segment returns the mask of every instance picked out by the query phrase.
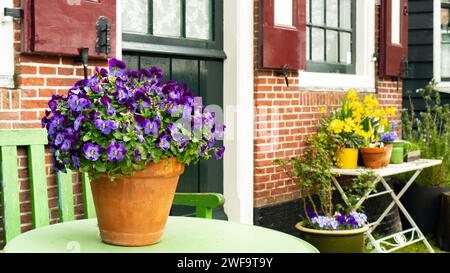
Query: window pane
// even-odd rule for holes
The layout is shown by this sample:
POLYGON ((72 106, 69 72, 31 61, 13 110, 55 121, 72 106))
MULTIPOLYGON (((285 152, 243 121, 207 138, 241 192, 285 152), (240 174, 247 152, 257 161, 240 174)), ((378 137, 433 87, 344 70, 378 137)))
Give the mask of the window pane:
POLYGON ((122 10, 121 9, 122 21, 122 30, 127 32, 148 33, 148 0, 121 0, 121 4, 122 10))
POLYGON ((352 28, 351 19, 351 11, 352 9, 351 0, 340 0, 340 27, 343 28, 350 29, 352 28))
POLYGON ((275 16, 274 14, 275 25, 293 26, 293 0, 275 0, 274 4, 275 16))
POLYGON ((449 20, 450 10, 448 9, 441 9, 441 78, 450 78, 450 41, 449 20))
POLYGON ((307 27, 306 40, 306 58, 307 60, 311 60, 310 51, 310 36, 311 28, 309 27, 307 27))
POLYGON ((327 21, 326 25, 329 26, 338 27, 338 10, 337 5, 338 7, 338 1, 336 0, 327 0, 327 5, 326 10, 327 8, 326 17, 326 21, 327 21))
POLYGON ((312 16, 312 23, 315 24, 323 25, 324 23, 324 0, 313 0, 312 2, 311 0, 312 16))
POLYGON ((352 63, 351 38, 351 34, 347 33, 340 33, 340 62, 344 64, 350 64, 352 63))
POLYGON ((400 4, 401 6, 400 0, 392 0, 392 12, 391 33, 391 42, 394 44, 400 44, 400 19, 401 21, 400 14, 400 4))
POLYGON ((181 8, 179 0, 153 0, 153 34, 159 36, 165 36, 180 37, 180 20, 181 8))
MULTIPOLYGON (((449 42, 445 44, 442 44, 441 51, 441 75, 442 78, 450 78, 450 41, 449 42)), ((449 41, 450 39, 450 37, 446 37, 449 41)))
POLYGON ((186 37, 190 38, 205 39, 210 39, 210 0, 186 0, 186 37))
POLYGON ((324 61, 324 31, 321 29, 316 28, 312 28, 312 41, 311 45, 312 49, 312 60, 315 61, 324 61))
POLYGON ((310 1, 312 0, 307 0, 306 3, 306 13, 307 23, 308 23, 312 22, 310 20, 310 1))
POLYGON ((333 31, 327 30, 326 44, 327 48, 327 62, 331 62, 336 63, 338 62, 338 33, 337 31, 333 31))

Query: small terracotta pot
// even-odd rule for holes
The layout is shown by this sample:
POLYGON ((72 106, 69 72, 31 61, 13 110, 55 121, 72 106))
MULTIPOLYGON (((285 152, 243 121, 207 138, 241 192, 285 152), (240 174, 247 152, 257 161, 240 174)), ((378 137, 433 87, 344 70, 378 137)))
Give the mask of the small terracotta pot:
POLYGON ((124 246, 142 246, 151 245, 159 242, 163 233, 174 197, 179 177, 184 171, 184 164, 179 163, 175 158, 160 161, 157 163, 150 163, 145 171, 137 172, 132 176, 127 176, 111 181, 106 175, 102 175, 97 179, 91 181, 92 192, 95 205, 100 233, 102 240, 108 244, 124 246))
POLYGON ((393 146, 392 144, 388 144, 381 148, 361 148, 361 152, 365 168, 377 169, 385 167, 389 165, 390 160, 392 152, 393 146))

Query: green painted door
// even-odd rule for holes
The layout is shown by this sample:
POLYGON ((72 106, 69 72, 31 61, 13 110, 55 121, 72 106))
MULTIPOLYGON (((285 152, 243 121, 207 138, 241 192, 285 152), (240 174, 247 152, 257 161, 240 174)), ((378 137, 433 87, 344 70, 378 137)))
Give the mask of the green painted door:
MULTIPOLYGON (((122 1, 123 58, 128 64, 130 69, 150 68, 156 66, 164 70, 165 80, 174 80, 180 83, 186 82, 195 96, 201 96, 205 106, 215 105, 223 109, 223 61, 225 57, 223 50, 223 0, 135 0, 133 1, 122 1), (189 14, 194 14, 196 19, 190 19, 189 14), (141 8, 136 7, 136 2, 140 2, 141 8)), ((212 159, 208 161, 201 161, 198 165, 187 166, 186 170, 180 180, 177 192, 208 192, 223 193, 223 162, 212 159)), ((172 215, 194 215, 194 208, 175 206, 172 210, 172 215)), ((222 208, 214 214, 216 218, 226 218, 222 208)))

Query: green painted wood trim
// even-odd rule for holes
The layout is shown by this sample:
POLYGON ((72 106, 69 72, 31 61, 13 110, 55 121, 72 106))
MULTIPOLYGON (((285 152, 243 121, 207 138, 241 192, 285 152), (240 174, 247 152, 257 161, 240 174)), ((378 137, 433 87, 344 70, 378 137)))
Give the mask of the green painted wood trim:
POLYGON ((46 129, 26 129, 8 130, 2 129, 0 132, 0 146, 18 146, 41 145, 46 145, 48 142, 46 129))
POLYGON ((214 193, 176 193, 174 199, 173 204, 178 205, 182 205, 198 207, 210 208, 214 208, 222 206, 224 204, 225 200, 222 194, 214 193))
POLYGON ((20 208, 19 187, 17 167, 17 147, 0 147, 1 163, 1 169, 0 176, 1 174, 2 192, 3 218, 4 238, 6 244, 15 237, 21 234, 21 229, 20 208))
POLYGON ((200 48, 188 47, 173 45, 166 45, 146 43, 132 42, 122 42, 123 50, 127 51, 158 54, 169 55, 181 56, 198 57, 206 59, 216 59, 223 60, 227 58, 226 53, 222 50, 210 49, 200 48))
POLYGON ((67 169, 67 173, 58 172, 57 174, 58 188, 59 202, 60 218, 60 222, 64 222, 71 221, 75 220, 74 214, 74 210, 73 191, 72 171, 68 170, 67 169))
POLYGON ((49 208, 48 201, 47 182, 45 170, 45 152, 44 145, 30 145, 28 150, 29 172, 29 177, 31 192, 32 220, 33 227, 36 228, 49 225, 49 218, 49 208))
POLYGON ((90 179, 88 173, 81 173, 82 177, 83 197, 84 215, 85 219, 96 218, 96 212, 90 185, 90 179))

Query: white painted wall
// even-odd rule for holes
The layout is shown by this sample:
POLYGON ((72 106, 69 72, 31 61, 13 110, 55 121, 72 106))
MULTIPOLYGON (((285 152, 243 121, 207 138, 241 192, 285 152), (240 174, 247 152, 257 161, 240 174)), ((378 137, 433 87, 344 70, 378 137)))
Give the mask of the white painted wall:
POLYGON ((253 100, 253 0, 225 0, 224 5, 224 50, 227 55, 224 65, 224 89, 225 123, 227 127, 224 143, 226 150, 224 158, 224 181, 225 211, 230 221, 248 224, 253 224, 253 131, 254 127, 253 100))
POLYGON ((14 74, 14 40, 13 21, 12 17, 5 17, 3 11, 5 7, 13 8, 13 0, 1 0, 0 3, 0 87, 13 88, 14 86, 13 76, 14 74))

